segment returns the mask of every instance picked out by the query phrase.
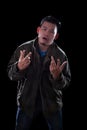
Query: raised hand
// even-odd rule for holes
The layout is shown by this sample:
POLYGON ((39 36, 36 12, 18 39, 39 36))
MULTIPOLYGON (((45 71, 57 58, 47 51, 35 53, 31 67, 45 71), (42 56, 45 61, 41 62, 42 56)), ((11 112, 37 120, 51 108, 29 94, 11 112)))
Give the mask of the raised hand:
POLYGON ((21 70, 25 69, 26 68, 30 65, 31 61, 31 54, 33 53, 29 52, 25 57, 25 50, 21 50, 20 52, 20 56, 18 62, 18 69, 21 70))
POLYGON ((64 61, 61 65, 60 59, 57 59, 57 64, 55 61, 53 56, 51 56, 51 60, 49 68, 50 70, 50 72, 54 79, 58 78, 64 67, 67 62, 68 61, 64 61))

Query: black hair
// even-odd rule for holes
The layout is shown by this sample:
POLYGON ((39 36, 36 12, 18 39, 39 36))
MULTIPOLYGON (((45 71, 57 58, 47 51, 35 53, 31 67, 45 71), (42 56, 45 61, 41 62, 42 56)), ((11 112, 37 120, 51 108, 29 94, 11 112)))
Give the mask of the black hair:
POLYGON ((40 23, 40 27, 45 21, 55 24, 57 27, 58 32, 59 31, 61 27, 61 23, 58 19, 53 16, 47 16, 43 18, 40 23))

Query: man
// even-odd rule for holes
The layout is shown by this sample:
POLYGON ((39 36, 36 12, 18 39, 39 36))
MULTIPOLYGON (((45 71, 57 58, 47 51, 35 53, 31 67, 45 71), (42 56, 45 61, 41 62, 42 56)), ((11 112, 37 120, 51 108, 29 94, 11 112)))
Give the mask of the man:
POLYGON ((42 19, 40 25, 37 29, 37 32, 38 36, 33 40, 24 43, 18 47, 17 48, 14 53, 9 62, 8 67, 8 75, 11 80, 14 80, 18 82, 18 86, 17 87, 18 91, 17 96, 17 104, 18 106, 16 118, 16 130, 30 130, 31 122, 32 124, 32 119, 38 117, 41 111, 42 112, 46 121, 48 125, 49 130, 62 130, 62 104, 63 106, 62 99, 62 89, 68 86, 69 86, 70 80, 71 80, 71 76, 68 59, 65 53, 54 41, 58 38, 59 34, 59 31, 61 24, 57 19, 52 16, 46 16, 46 17, 42 19))

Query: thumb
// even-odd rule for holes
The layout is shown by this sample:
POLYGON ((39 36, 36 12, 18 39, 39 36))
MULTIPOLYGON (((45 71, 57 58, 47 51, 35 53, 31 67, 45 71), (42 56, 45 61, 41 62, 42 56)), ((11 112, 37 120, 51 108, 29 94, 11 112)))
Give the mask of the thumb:
POLYGON ((60 67, 60 71, 62 71, 67 63, 67 61, 64 61, 60 67))

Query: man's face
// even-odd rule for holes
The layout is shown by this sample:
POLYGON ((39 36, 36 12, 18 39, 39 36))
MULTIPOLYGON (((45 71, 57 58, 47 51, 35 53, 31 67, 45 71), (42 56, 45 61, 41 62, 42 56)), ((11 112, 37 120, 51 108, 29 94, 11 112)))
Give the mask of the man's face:
POLYGON ((49 22, 46 22, 46 21, 40 26, 42 27, 38 27, 38 40, 39 44, 41 44, 47 46, 51 45, 56 37, 57 35, 57 26, 56 25, 49 22))

